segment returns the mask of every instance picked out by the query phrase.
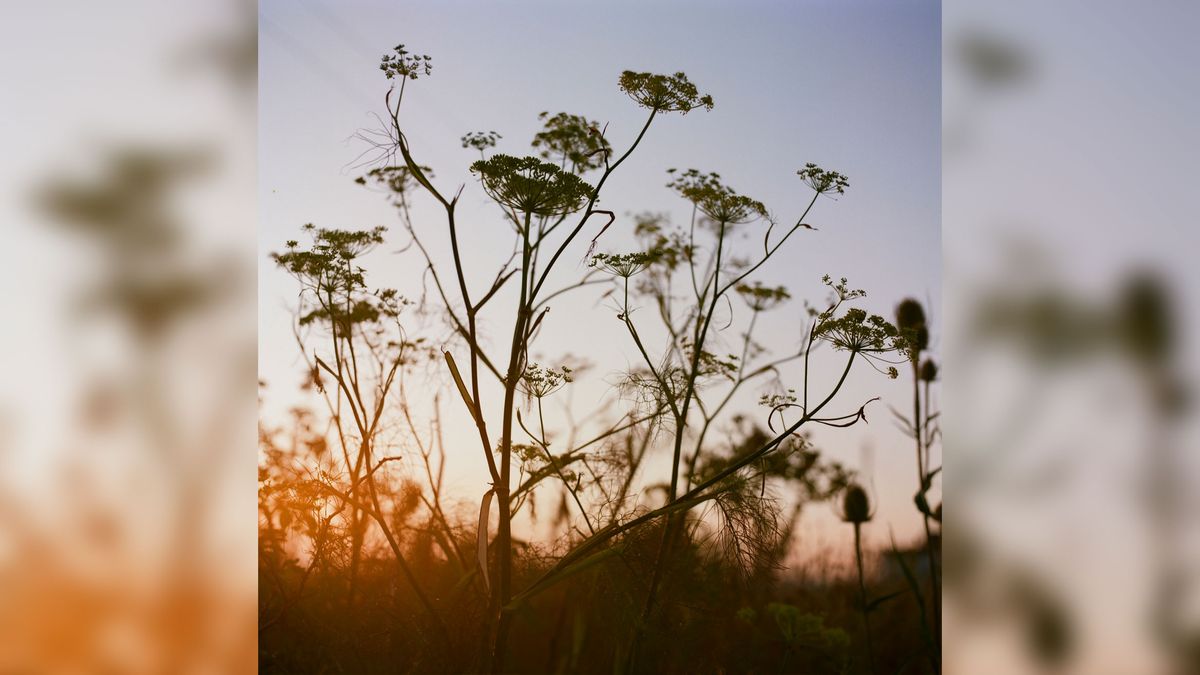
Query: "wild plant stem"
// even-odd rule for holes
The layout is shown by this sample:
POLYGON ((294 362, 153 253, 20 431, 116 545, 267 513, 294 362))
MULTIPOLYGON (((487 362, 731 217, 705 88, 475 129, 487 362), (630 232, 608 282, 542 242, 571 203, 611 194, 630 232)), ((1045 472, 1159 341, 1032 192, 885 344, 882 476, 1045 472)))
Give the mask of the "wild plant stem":
POLYGON ((861 523, 854 522, 855 549, 860 595, 860 609, 863 621, 869 670, 873 674, 875 670, 867 594, 865 583, 865 577, 861 538, 861 523))
MULTIPOLYGON (((925 447, 923 434, 925 426, 920 415, 922 411, 920 389, 919 358, 911 358, 913 372, 914 434, 916 445, 919 483, 918 487, 923 497, 928 477, 928 455, 929 449, 925 447)), ((935 648, 941 653, 941 624, 940 583, 929 515, 922 509, 922 518, 926 541, 926 551, 929 567, 931 604, 934 621, 933 631, 935 648)))
POLYGON ((498 574, 496 594, 498 605, 497 628, 491 663, 492 672, 500 672, 503 668, 507 639, 511 617, 500 609, 511 600, 512 547, 511 542, 511 497, 510 493, 512 441, 516 387, 520 377, 524 351, 526 347, 524 336, 529 315, 528 308, 531 282, 529 266, 532 253, 529 233, 532 215, 527 212, 522 230, 521 288, 505 380, 499 482, 495 485, 499 514, 497 542, 498 574))
POLYGON ((840 377, 827 397, 810 412, 806 412, 800 419, 785 429, 773 439, 754 451, 731 463, 725 468, 679 497, 675 502, 643 514, 623 523, 615 523, 602 529, 576 546, 518 596, 518 600, 528 598, 557 581, 556 576, 607 541, 644 524, 680 510, 685 510, 716 497, 720 491, 705 494, 708 490, 773 450, 813 418, 839 393, 855 361, 856 353, 852 352, 840 377))

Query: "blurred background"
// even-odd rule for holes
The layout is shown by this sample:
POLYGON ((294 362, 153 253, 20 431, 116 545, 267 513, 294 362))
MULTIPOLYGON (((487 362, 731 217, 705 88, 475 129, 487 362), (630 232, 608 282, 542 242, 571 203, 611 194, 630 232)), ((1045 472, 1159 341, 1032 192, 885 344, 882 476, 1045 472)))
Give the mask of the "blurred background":
POLYGON ((113 3, 6 3, 0 25, 4 98, 0 212, 8 242, 0 253, 0 288, 4 288, 0 399, 0 673, 251 673, 255 662, 255 419, 256 415, 254 263, 257 39, 254 2, 121 1, 113 3))
MULTIPOLYGON (((948 1, 943 7, 943 287, 947 492, 945 664, 952 673, 1186 673, 1200 671, 1200 529, 1195 402, 1198 239, 1190 197, 1198 172, 1197 4, 1180 0, 1146 4, 1109 1, 1015 2, 948 1)), ((255 658, 255 304, 256 8, 253 2, 10 3, 0 27, 6 57, 0 204, 9 244, 0 249, 5 328, 0 397, 0 672, 250 672, 255 658)))
POLYGON ((1200 245, 1190 193, 1200 173, 1195 151, 1200 140, 1196 31, 1200 10, 1196 3, 1020 2, 948 2, 943 4, 943 221, 946 421, 945 660, 947 673, 1200 673, 1200 483, 1195 406, 1198 271, 1194 259, 1200 245))

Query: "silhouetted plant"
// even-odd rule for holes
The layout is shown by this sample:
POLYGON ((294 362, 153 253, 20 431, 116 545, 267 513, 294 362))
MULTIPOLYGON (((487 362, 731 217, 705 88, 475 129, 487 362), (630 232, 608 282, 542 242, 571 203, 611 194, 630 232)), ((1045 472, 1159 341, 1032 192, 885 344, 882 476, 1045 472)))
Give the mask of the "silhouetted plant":
MULTIPOLYGON (((642 638, 683 614, 682 597, 704 606, 731 606, 737 588, 753 589, 778 651, 756 662, 761 668, 847 667, 847 636, 820 617, 768 596, 775 572, 787 554, 803 506, 843 495, 852 472, 823 458, 807 433, 812 426, 847 427, 864 420, 867 401, 837 413, 830 410, 857 360, 891 376, 913 350, 907 332, 853 305, 865 293, 825 277, 830 300, 819 308, 808 307, 802 341, 796 350, 774 357, 755 334, 761 315, 786 307, 792 293, 754 277, 802 228, 818 197, 845 194, 846 176, 809 164, 797 174, 812 193, 792 225, 780 225, 763 202, 737 192, 717 173, 671 170, 667 186, 691 207, 690 224, 673 228, 665 216, 647 213, 634 218, 635 251, 595 252, 616 213, 596 207, 610 177, 630 158, 661 114, 712 108, 714 102, 683 75, 624 72, 617 86, 646 111, 646 120, 628 143, 614 150, 607 128, 582 115, 541 113, 542 128, 531 141, 537 156, 499 153, 500 133, 472 131, 461 138, 462 149, 480 153, 469 169, 512 234, 513 247, 483 285, 464 261, 457 205, 466 186, 443 192, 430 169, 414 157, 400 113, 407 85, 432 73, 431 59, 399 45, 379 66, 390 81, 383 129, 362 132, 378 164, 355 182, 383 192, 396 208, 409 254, 419 256, 428 285, 410 314, 398 292, 370 290, 358 261, 383 241, 384 231, 305 229, 314 240, 307 249, 294 242, 274 259, 302 284, 296 334, 318 390, 324 394, 341 455, 294 460, 314 470, 269 489, 302 515, 313 566, 339 548, 340 523, 348 518, 351 558, 369 532, 381 535, 433 624, 449 623, 442 658, 420 655, 406 663, 440 670, 501 670, 532 667, 526 654, 512 667, 515 619, 537 616, 534 602, 556 607, 546 668, 579 667, 598 634, 615 669, 643 670, 667 664, 641 648, 642 638), (570 358, 551 362, 533 351, 553 300, 589 287, 601 287, 638 361, 612 381, 627 406, 588 425, 598 431, 585 437, 575 420, 548 417, 584 371, 570 358), (420 432, 405 390, 405 366, 419 358, 438 372, 471 421, 491 482, 479 500, 477 527, 441 506, 441 408, 435 395, 436 431, 420 432), (381 438, 388 412, 398 412, 409 444, 420 453, 424 486, 386 472, 381 438), (586 248, 587 268, 558 288, 552 276, 595 215, 606 219, 586 248), (545 493, 556 495, 549 519, 558 541, 516 541, 511 524, 520 511, 545 520, 545 493), (844 362, 835 382, 809 382, 809 356, 823 342, 844 362), (416 315, 445 320, 434 360, 429 340, 408 338, 399 318, 416 315), (761 421, 735 409, 737 394, 756 384, 763 387, 761 421), (433 199, 445 220, 435 227, 414 222, 413 202, 433 199), (646 457, 670 447, 670 471, 651 474, 646 457), (499 344, 481 330, 500 321, 511 336, 499 344), (354 359, 365 352, 379 365, 364 377, 354 359), (798 364, 802 379, 788 388, 781 368, 798 364), (789 513, 775 493, 785 490, 796 498, 789 513), (449 260, 440 260, 434 240, 448 245, 449 260), (571 646, 558 638, 571 625, 571 646), (739 336, 730 349, 725 332, 739 336), (427 581, 412 568, 431 570, 427 581)), ((377 617, 377 598, 362 597, 358 610, 377 617)), ((866 594, 859 548, 860 596, 866 594)), ((363 575, 385 575, 364 564, 363 575)))
POLYGON ((939 416, 932 408, 931 387, 938 377, 938 366, 932 358, 926 355, 931 340, 924 307, 914 298, 905 298, 895 308, 896 324, 907 337, 912 347, 909 355, 913 385, 913 413, 911 418, 896 413, 903 427, 915 441, 918 477, 918 487, 913 501, 921 513, 925 533, 930 582, 930 605, 934 624, 925 630, 933 637, 934 647, 932 656, 935 670, 940 670, 939 658, 941 641, 941 609, 939 561, 931 521, 941 522, 941 505, 934 506, 929 503, 928 496, 933 487, 933 481, 941 469, 931 467, 930 456, 932 447, 940 437, 939 416))

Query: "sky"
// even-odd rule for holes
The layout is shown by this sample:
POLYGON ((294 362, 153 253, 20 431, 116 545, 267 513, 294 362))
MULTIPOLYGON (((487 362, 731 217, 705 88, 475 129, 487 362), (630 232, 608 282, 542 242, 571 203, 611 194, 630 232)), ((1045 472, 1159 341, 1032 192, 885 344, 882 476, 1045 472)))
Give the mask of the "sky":
MULTIPOLYGON (((260 5, 259 157, 259 370, 267 388, 263 415, 278 416, 290 406, 301 366, 290 328, 295 283, 267 258, 306 223, 345 228, 393 225, 392 238, 366 260, 371 283, 415 294, 420 288, 417 259, 393 253, 404 244, 394 213, 384 197, 352 182, 369 168, 354 166, 363 146, 351 138, 357 130, 373 126, 389 84, 378 69, 379 57, 398 43, 433 57, 434 72, 405 91, 406 129, 419 162, 431 166, 443 191, 466 185, 461 207, 467 266, 478 271, 477 288, 489 281, 511 246, 511 231, 495 217, 467 166, 479 156, 461 148, 459 138, 467 132, 495 130, 503 136, 496 152, 527 155, 540 111, 576 113, 601 122, 614 148, 626 148, 644 120, 643 111, 617 89, 620 71, 683 72, 716 102, 713 111, 658 116, 640 148, 606 186, 602 204, 619 215, 597 250, 626 250, 632 243, 630 213, 668 211, 676 224, 686 224, 688 206, 665 187, 668 167, 717 171, 736 190, 762 200, 782 222, 794 221, 811 195, 794 173, 808 161, 849 175, 850 187, 838 200, 821 198, 807 219, 818 231, 803 231, 761 270, 763 283, 787 285, 795 299, 766 321, 766 343, 782 350, 794 345, 801 329, 802 299, 823 302, 822 275, 843 276, 869 293, 862 306, 889 317, 900 298, 913 295, 925 302, 937 326, 941 299, 940 7, 937 2, 616 3, 540 2, 474 3, 341 2, 264 0, 260 5)), ((814 435, 829 456, 861 469, 881 504, 868 540, 886 543, 889 527, 900 537, 914 536, 920 525, 910 501, 916 488, 911 444, 894 425, 886 406, 908 409, 910 385, 859 367, 837 400, 847 413, 877 395, 869 425, 814 435)), ((586 291, 553 307, 535 352, 549 362, 565 353, 586 354, 602 366, 575 385, 574 402, 581 410, 611 404, 613 373, 637 358, 610 309, 586 291)), ((475 504, 487 486, 485 465, 469 435, 462 435, 463 452, 451 455, 447 478, 452 491, 475 504)), ((556 272, 564 283, 584 272, 585 237, 556 272)), ((813 369, 816 377, 834 378, 841 363, 826 352, 813 369)), ((435 229, 440 214, 424 200, 414 215, 435 229)), ((811 518, 814 536, 830 534, 827 508, 811 518)), ((762 418, 752 387, 744 410, 762 418)), ((498 317, 484 329, 506 330, 498 317)), ((439 253, 438 232, 427 230, 439 253)))

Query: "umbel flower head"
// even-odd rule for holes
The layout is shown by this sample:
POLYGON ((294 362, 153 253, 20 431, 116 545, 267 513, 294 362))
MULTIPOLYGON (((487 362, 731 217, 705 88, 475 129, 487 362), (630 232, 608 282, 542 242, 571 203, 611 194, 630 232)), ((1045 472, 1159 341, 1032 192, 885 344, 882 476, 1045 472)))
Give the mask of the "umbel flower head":
MULTIPOLYGON (((407 166, 385 166, 372 169, 366 175, 356 178, 355 182, 360 185, 366 185, 370 181, 383 187, 401 197, 419 184, 407 166)), ((420 170, 428 177, 433 177, 433 170, 426 166, 419 166, 420 170)))
POLYGON ((557 369, 544 367, 538 364, 528 364, 518 383, 518 388, 530 398, 543 398, 555 392, 567 384, 573 381, 572 369, 566 366, 561 366, 557 369))
POLYGON ((910 348, 909 344, 896 327, 878 314, 869 314, 861 308, 849 308, 840 316, 822 314, 815 330, 815 337, 828 341, 837 349, 863 354, 882 354, 890 352, 901 352, 907 354, 910 348))
POLYGON ((805 168, 797 171, 802 181, 819 194, 827 194, 832 193, 843 194, 848 185, 848 177, 836 171, 822 169, 814 163, 807 163, 805 168))
POLYGON ((756 281, 751 284, 744 283, 738 284, 735 289, 749 306, 756 311, 764 311, 776 307, 791 297, 786 288, 782 286, 776 287, 764 286, 760 281, 756 281))
POLYGON ((544 129, 534 136, 532 146, 536 149, 540 149, 540 156, 546 160, 569 164, 575 170, 582 173, 604 166, 604 159, 611 150, 609 142, 603 136, 596 123, 581 116, 561 112, 552 116, 547 112, 541 112, 538 117, 544 121, 544 129))
POLYGON ((517 158, 509 155, 499 154, 484 160, 477 161, 471 165, 471 171, 478 175, 485 191, 497 202, 514 210, 538 216, 550 216, 563 215, 579 210, 593 193, 594 188, 575 175, 563 170, 557 166, 534 157, 517 158))
POLYGON ((619 86, 627 95, 641 106, 657 112, 679 112, 685 114, 690 111, 702 107, 710 111, 714 105, 711 95, 700 95, 695 85, 689 81, 685 73, 679 72, 672 75, 664 75, 624 71, 619 78, 619 86))
POLYGON ((588 263, 589 267, 597 268, 619 277, 626 278, 632 277, 650 265, 671 257, 673 251, 656 248, 645 251, 609 254, 605 253, 598 253, 592 256, 588 263))
POLYGON ((477 131, 465 134, 461 139, 463 148, 473 148, 482 152, 490 148, 495 147, 501 135, 494 131, 482 132, 477 131))
MULTIPOLYGON (((746 196, 741 195, 721 182, 719 173, 703 173, 693 169, 688 169, 677 176, 668 185, 686 199, 694 203, 700 211, 719 223, 726 224, 740 224, 767 217, 767 210, 763 203, 746 196)), ((668 173, 674 174, 675 169, 669 169, 668 173)))
POLYGON ((393 55, 386 54, 382 56, 379 68, 384 72, 388 80, 397 77, 415 80, 422 74, 430 75, 432 71, 431 57, 427 55, 418 55, 411 53, 406 49, 404 44, 399 44, 393 50, 393 55))

